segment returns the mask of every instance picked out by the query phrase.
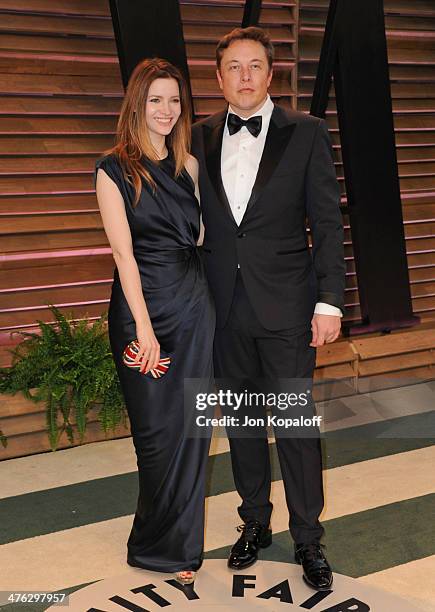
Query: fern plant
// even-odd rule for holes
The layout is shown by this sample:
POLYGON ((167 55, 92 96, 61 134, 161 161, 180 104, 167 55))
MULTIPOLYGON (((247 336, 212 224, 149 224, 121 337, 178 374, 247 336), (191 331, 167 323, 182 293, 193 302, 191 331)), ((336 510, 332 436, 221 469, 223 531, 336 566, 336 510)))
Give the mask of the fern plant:
MULTIPOLYGON (((0 370, 0 393, 14 394, 20 391, 27 398, 35 402, 45 401, 46 409, 46 423, 51 449, 56 451, 61 435, 65 431, 70 442, 74 444, 74 434, 71 420, 74 415, 80 442, 82 442, 86 431, 88 410, 93 406, 98 406, 98 419, 105 433, 116 428, 121 423, 126 424, 126 412, 116 371, 111 353, 106 328, 106 314, 91 324, 87 320, 76 321, 70 320, 55 307, 51 305, 50 309, 55 318, 55 324, 48 324, 38 320, 40 333, 19 332, 24 339, 12 352, 13 357, 12 366, 0 370)), ((6 443, 3 435, 3 446, 6 443)))

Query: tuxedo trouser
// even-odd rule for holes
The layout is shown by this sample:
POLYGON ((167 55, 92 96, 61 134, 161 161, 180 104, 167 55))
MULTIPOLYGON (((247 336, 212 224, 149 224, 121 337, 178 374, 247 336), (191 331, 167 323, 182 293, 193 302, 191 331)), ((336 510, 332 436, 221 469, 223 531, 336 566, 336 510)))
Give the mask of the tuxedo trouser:
MULTIPOLYGON (((256 316, 246 292, 240 272, 238 272, 231 310, 225 327, 216 330, 214 349, 215 373, 218 387, 232 387, 232 392, 240 392, 241 386, 245 389, 258 389, 257 381, 284 379, 312 379, 315 365, 316 349, 309 346, 312 336, 310 327, 275 331, 265 330, 256 316)), ((323 534, 323 528, 318 519, 324 505, 320 440, 318 435, 303 438, 278 436, 275 430, 276 445, 290 518, 289 523, 290 533, 296 543, 307 543, 320 538, 323 534)), ((239 435, 227 429, 229 440, 233 472, 236 488, 242 500, 238 510, 242 521, 257 520, 264 525, 269 525, 272 509, 270 500, 271 474, 269 448, 265 427, 260 435, 239 435)))

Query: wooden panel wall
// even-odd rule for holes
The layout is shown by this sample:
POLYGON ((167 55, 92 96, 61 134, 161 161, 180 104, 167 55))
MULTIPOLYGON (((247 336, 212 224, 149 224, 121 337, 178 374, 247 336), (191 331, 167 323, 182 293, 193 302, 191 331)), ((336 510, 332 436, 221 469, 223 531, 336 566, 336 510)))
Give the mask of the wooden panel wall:
MULTIPOLYGON (((384 0, 384 6, 394 118, 395 132, 409 269, 414 313, 424 319, 435 319, 435 4, 432 0, 384 0)), ((305 111, 309 110, 326 18, 329 0, 300 0, 300 10, 298 88, 298 108, 305 111)), ((348 218, 345 214, 346 229, 345 248, 347 267, 346 304, 348 312, 347 320, 360 320, 359 301, 348 218)), ((342 202, 346 205, 346 197, 333 86, 327 113, 327 122, 333 139, 337 172, 342 188, 342 202)))
MULTIPOLYGON (((47 305, 53 303, 67 311, 73 311, 76 318, 95 317, 107 308, 113 265, 99 216, 92 183, 92 173, 95 160, 104 149, 112 145, 118 112, 123 94, 110 15, 108 0, 23 0, 18 4, 9 0, 0 0, 0 213, 1 217, 0 244, 0 330, 3 334, 3 343, 8 342, 8 331, 34 327, 36 319, 51 320, 47 305)), ((222 108, 223 103, 215 78, 214 51, 217 38, 241 23, 244 3, 238 0, 200 2, 189 0, 180 2, 197 116, 205 116, 222 108)), ((296 52, 297 12, 295 2, 268 0, 263 3, 260 23, 269 30, 276 45, 278 60, 271 91, 276 98, 291 105, 296 106, 296 52)))
POLYGON ((0 330, 21 329, 34 326, 37 319, 51 320, 47 305, 53 303, 68 311, 73 310, 76 318, 97 316, 106 308, 113 267, 97 207, 92 181, 93 165, 101 151, 112 145, 120 103, 123 93, 107 0, 23 0, 19 2, 0 0, 0 204, 1 225, 0 250, 2 259, 0 273, 0 330))
MULTIPOLYGON (((118 112, 123 94, 107 0, 0 0, 0 367, 9 364, 10 357, 6 350, 16 342, 8 332, 34 327, 37 319, 50 320, 47 304, 53 303, 65 311, 73 310, 76 317, 96 317, 107 308, 113 264, 98 212, 92 181, 93 164, 102 151, 112 145, 118 112)), ((385 0, 397 143, 414 309, 427 320, 411 332, 393 332, 386 343, 379 335, 351 341, 345 340, 319 348, 315 378, 318 382, 333 378, 347 379, 354 391, 386 384, 381 374, 389 373, 391 386, 406 380, 433 378, 434 359, 435 277, 434 219, 435 209, 435 8, 433 0, 385 0)), ((270 32, 276 48, 277 65, 271 93, 277 101, 308 112, 326 14, 327 0, 264 0, 260 24, 270 32)), ((241 23, 244 3, 240 0, 180 0, 193 88, 195 111, 200 118, 224 107, 214 74, 214 45, 220 36, 241 23)), ((9 438, 9 447, 0 454, 5 458, 40 452, 49 448, 44 422, 44 410, 18 397, 0 397, 0 427, 9 438)), ((351 238, 347 227, 346 236, 348 319, 359 320, 358 295, 352 257, 351 238)), ((338 177, 343 185, 339 137, 333 96, 328 111, 328 123, 333 137, 338 177)), ((92 416, 87 442, 104 438, 92 416)), ((128 429, 120 429, 116 436, 128 435, 128 429)))
MULTIPOLYGON (((20 0, 0 0, 0 259, 0 333, 7 334, 10 330, 34 327, 36 319, 51 320, 47 305, 53 303, 67 311, 73 310, 76 317, 96 317, 107 308, 113 265, 97 208, 92 182, 93 161, 113 142, 117 116, 123 93, 107 0, 20 0)), ((428 317, 435 317, 435 40, 435 7, 431 0, 385 0, 386 17, 397 144, 415 313, 428 317)), ((300 8, 296 0, 264 0, 259 24, 269 30, 276 47, 277 62, 271 91, 276 100, 308 112, 326 15, 328 0, 302 0, 300 8)), ((243 8, 242 0, 181 0, 181 7, 197 116, 202 117, 224 107, 214 74, 214 48, 218 37, 241 23, 243 8)), ((350 233, 346 227, 348 319, 358 320, 360 315, 350 233)), ((338 177, 343 186, 340 146, 333 96, 328 111, 328 121, 334 142, 338 177)))

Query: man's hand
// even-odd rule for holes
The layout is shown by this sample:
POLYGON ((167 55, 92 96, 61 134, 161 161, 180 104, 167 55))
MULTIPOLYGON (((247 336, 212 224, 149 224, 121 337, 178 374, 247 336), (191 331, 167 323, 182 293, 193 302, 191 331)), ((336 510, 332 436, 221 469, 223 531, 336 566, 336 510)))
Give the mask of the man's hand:
POLYGON ((336 315, 314 314, 311 322, 312 336, 312 341, 309 345, 315 347, 321 346, 326 343, 330 343, 336 340, 339 335, 341 327, 341 317, 336 315))

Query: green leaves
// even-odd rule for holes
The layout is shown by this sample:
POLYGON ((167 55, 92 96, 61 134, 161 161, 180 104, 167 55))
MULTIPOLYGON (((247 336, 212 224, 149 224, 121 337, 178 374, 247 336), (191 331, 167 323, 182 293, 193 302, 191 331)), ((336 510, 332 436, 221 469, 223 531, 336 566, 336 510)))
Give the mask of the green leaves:
MULTIPOLYGON (((104 431, 114 430, 121 423, 126 424, 126 413, 120 387, 111 352, 106 329, 106 315, 92 322, 86 320, 74 321, 71 314, 70 320, 55 307, 51 305, 50 309, 56 319, 53 325, 38 320, 40 333, 20 333, 24 340, 12 351, 13 359, 11 368, 0 369, 0 393, 13 394, 19 391, 34 402, 44 401, 46 405, 46 418, 47 430, 52 450, 56 450, 61 436, 64 430, 70 442, 74 443, 74 432, 71 420, 74 418, 80 442, 82 442, 86 431, 89 409, 94 406, 98 406, 98 419, 104 431)), ((0 441, 5 447, 6 441, 0 430, 0 441)))

